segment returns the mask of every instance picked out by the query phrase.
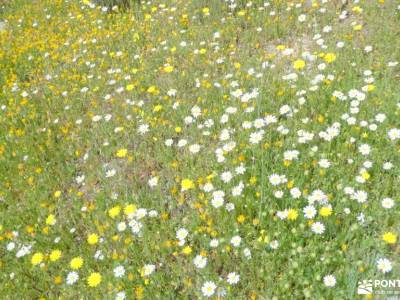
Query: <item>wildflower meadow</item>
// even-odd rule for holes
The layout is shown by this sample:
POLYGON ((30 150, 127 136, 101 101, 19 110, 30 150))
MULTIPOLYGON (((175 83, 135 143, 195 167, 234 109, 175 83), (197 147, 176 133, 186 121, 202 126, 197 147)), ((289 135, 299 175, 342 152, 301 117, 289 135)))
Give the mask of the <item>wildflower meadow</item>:
POLYGON ((400 296, 400 2, 395 0, 14 0, 0 0, 0 299, 162 299, 274 300, 299 299, 387 299, 400 296))

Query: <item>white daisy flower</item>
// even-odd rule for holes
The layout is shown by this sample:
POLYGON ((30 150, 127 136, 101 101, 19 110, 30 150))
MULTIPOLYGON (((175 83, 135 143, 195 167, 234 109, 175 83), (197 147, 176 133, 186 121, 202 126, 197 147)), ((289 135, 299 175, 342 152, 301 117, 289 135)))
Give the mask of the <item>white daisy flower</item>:
POLYGON ((78 281, 79 277, 78 273, 73 271, 71 272, 69 272, 67 276, 66 282, 68 285, 72 285, 78 281))
POLYGON ((312 224, 311 229, 315 234, 323 234, 325 230, 325 225, 320 222, 316 222, 312 224))
POLYGON ((325 286, 330 287, 334 287, 336 284, 336 280, 335 276, 329 274, 329 275, 324 276, 323 281, 325 285, 325 286))
POLYGON ((227 275, 227 280, 228 284, 232 285, 236 285, 239 281, 240 279, 240 275, 239 275, 234 272, 232 272, 227 275))
POLYGON ((125 272, 125 268, 122 266, 118 266, 114 268, 113 273, 114 271, 114 276, 117 278, 122 278, 120 277, 124 276, 125 272))
POLYGON ((378 270, 382 272, 383 273, 388 273, 392 271, 392 264, 388 259, 384 258, 381 258, 377 260, 377 266, 378 270))
POLYGON ((210 296, 214 295, 216 288, 217 287, 214 282, 210 281, 206 281, 201 288, 201 289, 203 296, 208 297, 212 297, 210 296))

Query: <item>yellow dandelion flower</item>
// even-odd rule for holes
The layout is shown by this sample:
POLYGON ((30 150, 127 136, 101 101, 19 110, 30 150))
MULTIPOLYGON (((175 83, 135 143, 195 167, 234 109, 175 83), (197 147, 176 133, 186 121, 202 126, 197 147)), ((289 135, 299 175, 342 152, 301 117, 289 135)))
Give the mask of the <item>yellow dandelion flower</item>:
POLYGON ((396 234, 395 234, 391 232, 387 232, 382 235, 382 240, 388 244, 395 244, 397 240, 397 238, 396 234))
POLYGON ((298 215, 298 213, 296 209, 289 209, 288 212, 288 217, 287 215, 288 220, 291 220, 292 221, 297 219, 298 215))
POLYGON ((129 84, 126 86, 126 90, 129 91, 133 90, 134 88, 134 84, 129 84))
POLYGON ((169 65, 167 66, 165 66, 163 70, 165 71, 163 72, 169 73, 173 72, 174 68, 173 66, 169 65))
POLYGON ((191 189, 193 189, 195 186, 192 180, 188 179, 183 179, 181 182, 181 190, 184 191, 191 189))
POLYGON ((57 285, 61 284, 62 282, 62 277, 58 275, 58 277, 57 275, 54 279, 54 283, 57 285))
POLYGON ((279 45, 275 48, 280 51, 281 51, 285 49, 286 49, 285 45, 279 45))
POLYGON ((36 265, 40 264, 43 260, 43 258, 44 258, 42 253, 40 252, 35 253, 32 257, 31 260, 32 265, 36 265))
POLYGON ((47 225, 51 225, 51 226, 56 224, 56 220, 55 215, 51 214, 46 218, 46 223, 47 225))
POLYGON ((326 55, 325 53, 324 60, 328 63, 330 63, 336 60, 336 55, 333 53, 327 53, 326 55))
POLYGON ((123 148, 121 149, 120 149, 116 152, 116 156, 119 158, 123 158, 126 157, 127 153, 128 153, 127 149, 123 148))
POLYGON ((80 269, 82 267, 83 263, 83 259, 80 257, 74 257, 70 262, 70 267, 75 270, 80 269))
POLYGON ((371 179, 370 178, 370 174, 367 172, 365 171, 361 173, 362 178, 365 180, 371 179))
POLYGON ((136 287, 135 290, 135 295, 136 299, 142 299, 144 290, 143 287, 136 287))
POLYGON ((97 244, 99 239, 97 234, 93 233, 91 234, 89 234, 87 238, 87 242, 91 245, 93 245, 97 244))
POLYGON ((239 215, 237 218, 237 222, 239 223, 243 223, 244 222, 246 217, 243 215, 239 215))
POLYGON ((190 246, 186 246, 182 249, 182 253, 186 255, 188 255, 192 253, 192 248, 190 246))
POLYGON ((126 205, 124 209, 124 214, 127 215, 133 214, 136 210, 137 209, 135 205, 133 204, 128 204, 130 205, 126 205))
POLYGON ((147 90, 148 93, 153 94, 151 93, 156 93, 157 90, 155 86, 150 86, 147 90))
POLYGON ((163 106, 161 105, 156 105, 155 107, 154 105, 153 112, 157 112, 161 111, 163 106))
POLYGON ((299 70, 303 69, 305 66, 306 65, 304 60, 300 59, 299 59, 295 61, 294 61, 293 65, 294 69, 299 70))
POLYGON ((252 176, 249 181, 251 185, 255 185, 257 182, 257 178, 254 176, 252 176))
POLYGON ((332 209, 329 207, 326 206, 322 207, 319 211, 319 215, 320 215, 324 217, 330 216, 332 213, 332 209))
POLYGON ((372 84, 368 84, 367 87, 367 91, 370 92, 375 90, 376 88, 376 86, 372 84))
POLYGON ((87 279, 87 283, 89 287, 94 287, 98 286, 101 282, 102 278, 101 274, 97 272, 92 272, 87 279))
POLYGON ((109 209, 108 213, 111 218, 114 218, 120 214, 121 208, 120 206, 116 206, 112 207, 111 209, 109 209))
POLYGON ((50 256, 49 256, 51 261, 53 262, 56 261, 61 258, 62 252, 60 250, 56 249, 57 250, 53 250, 50 254, 50 256))

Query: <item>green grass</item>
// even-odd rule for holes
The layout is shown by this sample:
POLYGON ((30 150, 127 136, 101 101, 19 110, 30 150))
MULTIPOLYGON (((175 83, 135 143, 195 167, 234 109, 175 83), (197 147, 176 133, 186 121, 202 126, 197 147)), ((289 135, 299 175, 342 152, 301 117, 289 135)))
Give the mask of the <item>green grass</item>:
POLYGON ((357 282, 368 279, 399 279, 399 223, 400 143, 398 137, 389 138, 389 132, 400 128, 400 72, 399 9, 397 1, 351 1, 343 6, 340 1, 234 1, 235 7, 224 1, 166 1, 152 0, 121 7, 113 12, 85 1, 68 0, 0 1, 0 20, 4 25, 0 37, 0 299, 114 299, 122 291, 130 299, 204 299, 203 283, 211 281, 217 286, 211 299, 358 299, 357 282), (313 203, 317 213, 311 220, 305 217, 303 209, 312 202, 310 195, 317 190, 323 191, 327 200, 313 203), (218 208, 206 183, 225 193, 223 206, 218 208), (328 141, 319 135, 336 123, 340 124, 339 134, 328 141), (349 188, 368 193, 368 200, 361 204, 348 192, 349 188), (379 258, 388 258, 393 269, 385 274, 377 264, 379 258), (275 187, 269 179, 272 174, 285 175, 286 181, 275 187), (175 234, 181 227, 189 231, 184 244, 179 242, 175 234), (208 259, 204 268, 197 268, 193 261, 198 254, 208 259), (101 274, 101 282, 90 288, 88 278, 94 273, 101 274), (232 271, 241 276, 237 284, 228 284, 227 277, 232 271), (83 265, 75 271, 69 262, 76 257, 83 258, 83 265), (313 233, 312 225, 320 221, 326 228, 322 234, 313 233), (337 281, 334 287, 325 286, 323 278, 332 274, 337 281), (80 277, 74 284, 68 284, 67 276, 74 270, 80 277), (298 138, 301 130, 314 136, 304 143, 298 138), (298 150, 298 159, 288 160, 284 152, 298 150), (366 156, 359 152, 359 147, 367 143, 372 150, 366 156), (384 198, 391 198, 395 206, 385 209, 381 203, 384 198), (113 269, 124 266, 125 275, 116 278, 113 269), (143 272, 146 265, 154 265, 156 270, 147 276, 143 272), (230 243, 233 236, 241 236, 241 244, 236 247, 230 243), (384 233, 392 233, 392 244, 382 239, 384 233), (139 235, 132 232, 137 221, 142 225, 139 235), (253 142, 253 135, 264 130, 259 141, 253 142), (100 240, 89 243, 89 234, 95 234, 100 240), (256 125, 275 116, 275 123, 256 125), (241 185, 243 189, 234 196, 231 189, 241 185), (158 177, 158 184, 151 188, 148 181, 158 177), (231 172, 233 179, 224 181, 225 172, 231 172), (320 210, 329 208, 332 214, 325 216, 320 210), (220 241, 216 248, 209 245, 213 239, 220 241), (324 158, 330 162, 329 168, 323 168, 324 158), (189 190, 181 189, 187 178, 189 190), (31 248, 21 256, 23 245, 31 248), (140 132, 143 125, 148 125, 148 132, 140 132), (126 207, 132 208, 133 214, 126 214, 126 207), (146 209, 147 215, 141 218, 141 209, 146 209), (348 97, 341 100, 338 90, 348 97), (290 113, 281 113, 288 105, 290 113), (62 251, 59 259, 54 250, 62 251), (304 62, 304 68, 294 68, 304 62))

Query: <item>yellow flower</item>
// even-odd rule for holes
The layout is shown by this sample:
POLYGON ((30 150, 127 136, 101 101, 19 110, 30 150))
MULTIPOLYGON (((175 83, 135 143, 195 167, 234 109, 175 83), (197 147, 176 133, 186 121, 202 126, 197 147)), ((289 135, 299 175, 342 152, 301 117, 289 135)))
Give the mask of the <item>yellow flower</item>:
POLYGON ((298 216, 298 214, 297 210, 293 209, 289 209, 288 212, 288 220, 296 220, 298 216))
POLYGON ((46 219, 46 224, 49 225, 55 225, 56 223, 56 219, 54 215, 52 214, 50 214, 46 219))
POLYGON ((126 90, 129 91, 133 90, 134 88, 134 84, 129 84, 126 86, 126 90))
POLYGON ((319 210, 319 214, 324 217, 330 216, 332 213, 332 209, 329 207, 325 206, 323 207, 319 210))
POLYGON ((121 207, 119 206, 114 206, 113 208, 109 209, 108 213, 111 218, 114 218, 119 215, 120 211, 121 211, 121 207))
POLYGON ((128 151, 126 150, 128 149, 123 148, 121 149, 119 149, 116 154, 117 157, 122 158, 126 157, 128 151))
POLYGON ((193 189, 195 186, 192 180, 188 179, 183 179, 181 182, 181 190, 184 191, 191 189, 193 189))
POLYGON ((294 61, 293 65, 294 69, 299 70, 303 69, 305 66, 305 61, 301 59, 297 59, 299 60, 294 61))
POLYGON ((143 287, 139 286, 135 288, 135 296, 136 298, 134 299, 142 299, 143 297, 143 291, 144 291, 143 287))
POLYGON ((262 243, 266 243, 265 244, 269 242, 269 238, 268 236, 264 236, 263 234, 261 235, 260 235, 258 239, 257 238, 258 242, 262 243))
POLYGON ((176 133, 180 133, 182 130, 182 128, 180 127, 176 127, 175 130, 176 133))
POLYGON ((203 14, 208 15, 209 13, 209 8, 208 7, 204 7, 202 10, 203 14))
POLYGON ((126 205, 124 209, 124 214, 127 215, 133 214, 136 210, 137 209, 135 205, 131 204, 127 205, 126 205))
POLYGON ((59 198, 61 195, 61 191, 57 190, 54 194, 55 199, 56 198, 59 198))
POLYGON ((174 70, 174 67, 169 65, 167 66, 165 66, 163 70, 165 71, 163 72, 170 73, 174 70))
POLYGON ((324 56, 324 60, 328 63, 330 63, 336 60, 336 55, 333 53, 328 53, 324 56))
POLYGON ((154 105, 153 112, 158 112, 162 110, 162 105, 156 105, 155 107, 154 105))
POLYGON ((252 176, 249 181, 251 185, 255 185, 257 181, 257 178, 254 176, 252 176))
POLYGON ((32 265, 36 265, 40 264, 43 260, 43 254, 39 252, 35 253, 32 257, 31 261, 32 265))
POLYGON ((370 174, 367 172, 365 171, 361 173, 361 175, 364 180, 368 180, 370 178, 370 174))
POLYGON ((241 214, 241 216, 240 214, 237 218, 237 222, 239 223, 243 223, 244 222, 246 217, 245 216, 241 214))
POLYGON ((283 45, 278 45, 276 48, 276 49, 281 51, 285 49, 286 47, 283 45))
POLYGON ((83 263, 83 259, 80 257, 74 257, 70 262, 70 267, 75 270, 80 269, 82 267, 83 263))
POLYGON ((397 240, 397 236, 393 233, 391 232, 387 232, 382 235, 382 240, 385 242, 389 244, 395 244, 397 240))
POLYGON ((87 283, 89 287, 95 287, 99 285, 102 279, 102 278, 101 274, 97 272, 92 272, 87 279, 87 283))
POLYGON ((190 246, 187 246, 183 248, 182 253, 186 255, 190 255, 188 254, 192 253, 192 250, 190 246))
POLYGON ((50 254, 50 259, 52 262, 56 261, 61 258, 62 252, 60 250, 56 249, 57 250, 53 250, 50 254))
POLYGON ((97 234, 93 233, 93 234, 88 235, 87 242, 91 245, 97 244, 99 239, 97 234))
POLYGON ((156 93, 157 90, 155 86, 150 86, 147 90, 148 93, 156 93))
POLYGON ((367 91, 370 92, 375 90, 376 89, 375 85, 371 84, 368 84, 367 87, 367 91))
POLYGON ((62 279, 61 276, 56 276, 54 279, 54 283, 57 285, 62 283, 62 279))

